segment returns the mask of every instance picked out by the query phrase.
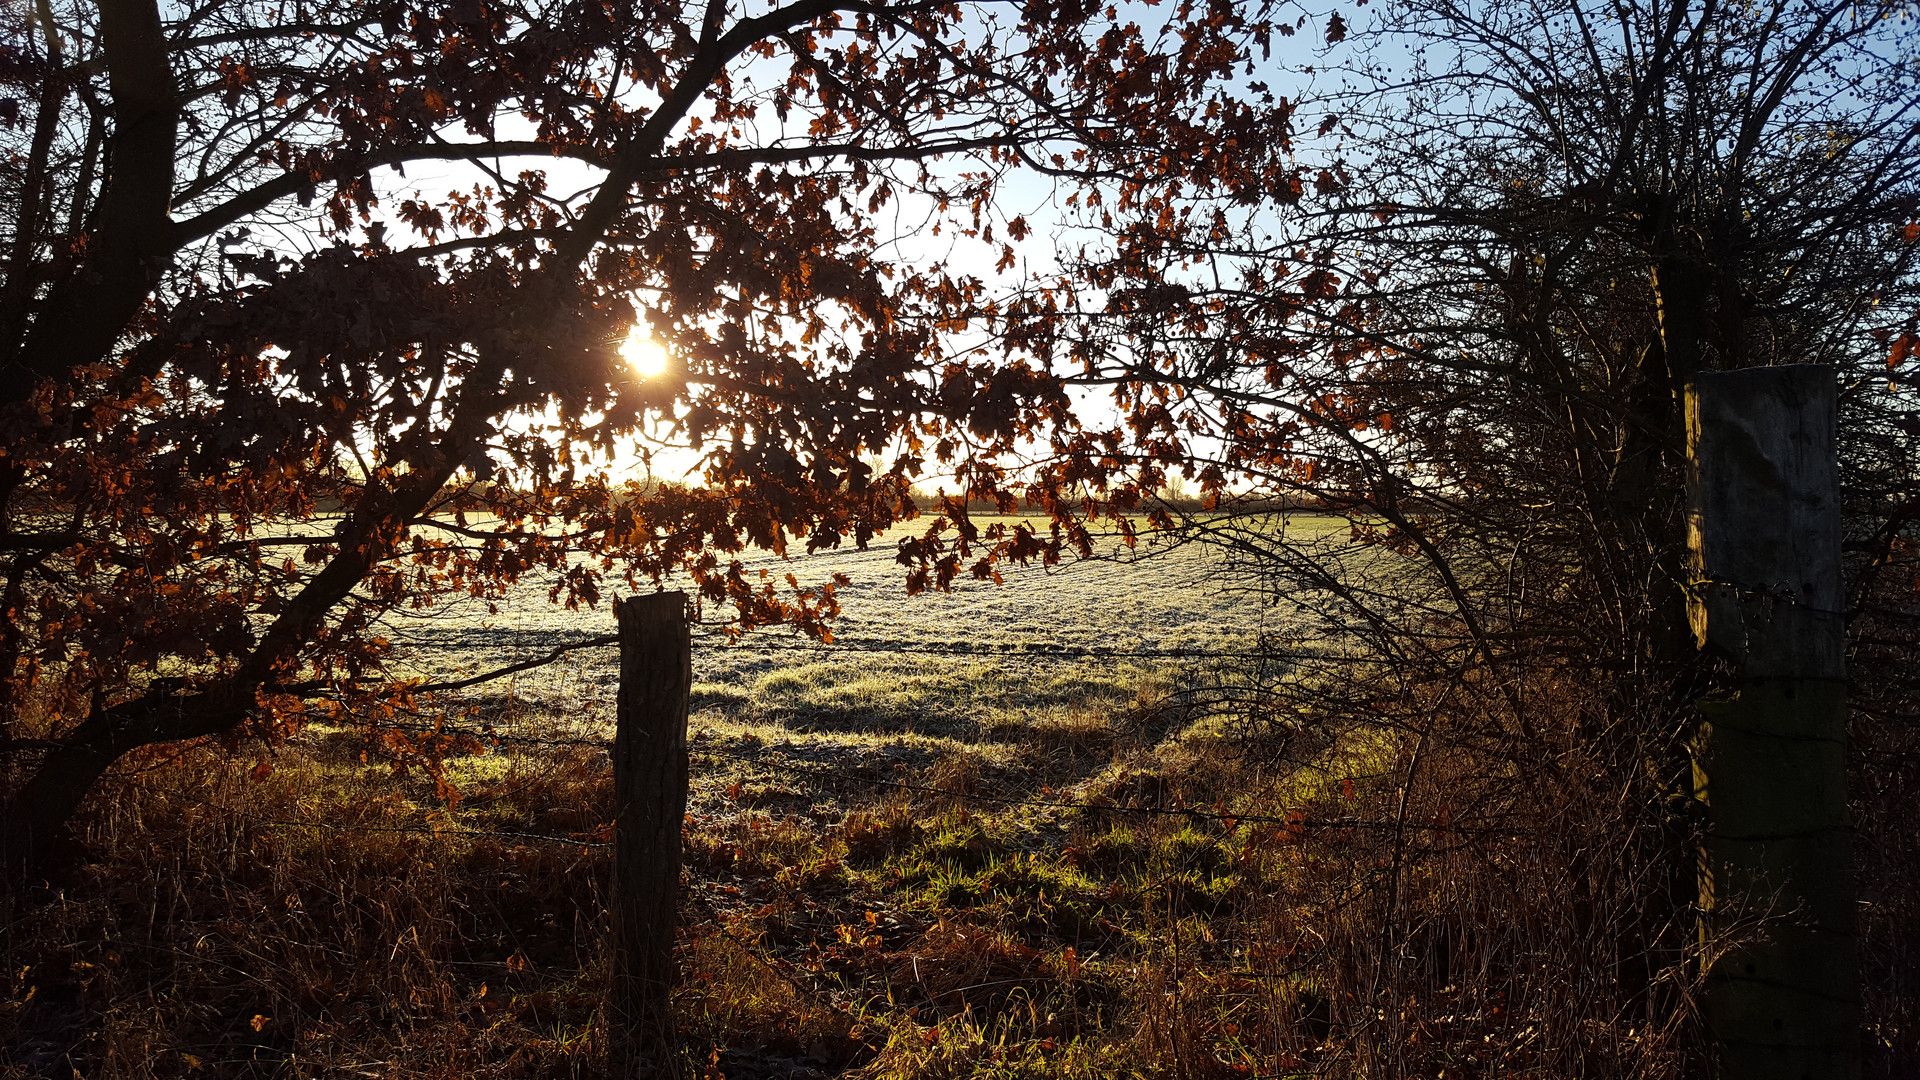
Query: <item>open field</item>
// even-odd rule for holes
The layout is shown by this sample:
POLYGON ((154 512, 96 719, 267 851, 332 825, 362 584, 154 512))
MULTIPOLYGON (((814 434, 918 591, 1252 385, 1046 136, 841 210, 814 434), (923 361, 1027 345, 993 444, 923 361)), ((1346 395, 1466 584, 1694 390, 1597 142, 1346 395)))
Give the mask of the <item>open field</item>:
MULTIPOLYGON (((1006 584, 960 582, 953 593, 906 596, 890 546, 793 560, 803 580, 847 574, 834 646, 763 632, 731 646, 713 635, 696 641, 683 1018, 686 1075, 802 1078, 861 1068, 874 1075, 952 1075, 967 1062, 1036 1076, 1143 1068, 1189 1036, 1134 1031, 1141 963, 1156 964, 1145 1004, 1183 980, 1181 955, 1246 958, 1251 943, 1226 944, 1208 920, 1254 900, 1266 871, 1242 872, 1249 828, 1080 808, 1155 804, 1227 774, 1192 770, 1214 740, 1189 743, 1157 719, 1172 692, 1212 655, 1247 650, 1290 618, 1222 579, 1204 551, 1006 571, 1006 584)), ((591 1075, 597 1066, 609 783, 606 761, 618 656, 602 647, 444 701, 454 726, 487 725, 505 740, 453 752, 438 783, 394 774, 380 743, 351 728, 313 729, 268 755, 195 751, 205 770, 137 772, 112 788, 90 822, 89 901, 17 939, 1 1077, 72 1068, 82 1075, 591 1075)), ((557 610, 534 582, 526 602, 494 613, 456 608, 395 626, 394 638, 422 676, 455 679, 606 632, 611 613, 557 610)), ((1228 1034, 1220 1066, 1244 1075, 1258 1048, 1228 1034)), ((1232 999, 1278 1000, 1291 990, 1240 981, 1232 999)), ((1208 1016, 1241 1008, 1224 998, 1208 1016)))
MULTIPOLYGON (((1617 795, 1571 745, 1508 756, 1509 736, 1464 713, 1453 735, 1402 723, 1246 727, 1183 707, 1188 691, 1246 675, 1238 654, 1271 635, 1312 643, 1312 623, 1222 579, 1205 552, 1009 572, 1005 586, 966 582, 952 595, 906 596, 885 548, 796 561, 799 575, 849 574, 834 647, 772 634, 697 641, 675 1045, 649 1075, 717 1080, 1146 1078, 1232 1080, 1389 1075, 1432 1077, 1675 1076, 1683 1032, 1645 1026, 1615 975, 1636 892, 1607 871, 1617 795)), ((86 808, 69 877, 0 923, 0 1078, 605 1077, 611 718, 618 660, 605 648, 430 704, 455 728, 492 730, 499 738, 448 742, 436 766, 359 727, 311 727, 281 747, 215 745, 136 756, 86 808)), ((536 587, 528 602, 493 615, 460 609, 396 628, 422 675, 456 678, 606 632, 610 614, 555 611, 536 587)), ((1558 688, 1524 688, 1550 716, 1558 688)))
MULTIPOLYGON (((1311 633, 1296 610, 1269 604, 1253 583, 1228 579, 1217 554, 1196 546, 1163 551, 1112 552, 1105 558, 1050 568, 1006 566, 1003 584, 960 579, 951 593, 907 595, 891 542, 881 536, 867 552, 848 549, 782 560, 763 557, 754 564, 812 585, 843 573, 852 583, 838 591, 842 610, 829 646, 778 630, 758 631, 734 643, 711 631, 695 637, 695 718, 745 719, 864 733, 922 731, 971 738, 1037 710, 1125 702, 1141 684, 1219 654, 1251 649, 1265 635, 1311 633)), ((529 580, 515 603, 492 614, 476 603, 394 620, 391 636, 404 655, 402 668, 431 680, 459 679, 613 631, 611 607, 570 612, 548 602, 542 582, 529 580)), ((575 652, 559 663, 472 691, 479 696, 505 695, 581 718, 584 730, 607 731, 618 674, 613 648, 575 652)), ((1325 530, 1332 525, 1305 518, 1299 527, 1325 530)))
MULTIPOLYGON (((1143 559, 1008 570, 1005 585, 964 581, 951 593, 907 597, 886 546, 793 561, 802 578, 848 575, 833 647, 764 633, 734 645, 697 641, 682 1014, 682 1075, 753 1077, 1025 1075, 1247 1075, 1284 1041, 1315 1043, 1318 984, 1249 978, 1278 864, 1255 851, 1264 825, 1152 812, 1152 808, 1288 798, 1300 805, 1378 782, 1385 745, 1282 777, 1239 773, 1232 743, 1166 723, 1170 697, 1210 661, 1295 627, 1196 548, 1143 559)), ((503 741, 455 749, 438 778, 394 771, 384 744, 353 728, 313 729, 273 752, 192 751, 199 768, 136 770, 111 786, 89 818, 83 902, 10 929, 10 1001, 0 1005, 0 1076, 368 1076, 593 1075, 600 1061, 609 739, 618 659, 604 648, 445 701, 453 725, 488 725, 503 741)), ((493 614, 456 608, 394 629, 424 676, 454 678, 605 632, 611 615, 554 610, 535 584, 526 603, 493 614)))

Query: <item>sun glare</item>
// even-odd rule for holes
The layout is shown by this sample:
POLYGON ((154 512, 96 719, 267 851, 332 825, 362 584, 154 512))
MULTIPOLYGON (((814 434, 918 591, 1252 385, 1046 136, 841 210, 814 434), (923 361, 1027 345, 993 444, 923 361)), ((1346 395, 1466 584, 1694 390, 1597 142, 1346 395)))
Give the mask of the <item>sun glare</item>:
POLYGON ((668 365, 668 356, 663 346, 652 338, 643 327, 636 325, 618 351, 642 377, 654 377, 664 372, 668 365))

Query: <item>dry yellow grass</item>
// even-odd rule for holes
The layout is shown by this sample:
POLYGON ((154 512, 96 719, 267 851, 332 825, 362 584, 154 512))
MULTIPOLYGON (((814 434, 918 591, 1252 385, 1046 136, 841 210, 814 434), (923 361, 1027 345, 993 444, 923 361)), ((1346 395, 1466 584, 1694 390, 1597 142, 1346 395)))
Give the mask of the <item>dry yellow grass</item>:
MULTIPOLYGON (((738 724, 711 725, 698 736, 676 1008, 680 1044, 661 1075, 739 1080, 837 1076, 895 1080, 971 1077, 1674 1076, 1684 1031, 1646 1028, 1619 975, 1640 885, 1595 869, 1615 796, 1564 747, 1554 771, 1498 764, 1483 746, 1376 728, 1335 739, 1264 741, 1201 726, 1156 742, 1155 690, 1123 709, 1050 708, 976 746, 920 736, 869 740, 738 724)), ((0 1077, 596 1077, 604 1075, 605 894, 610 787, 605 751, 591 745, 507 745, 445 763, 462 797, 449 805, 425 778, 362 759, 363 738, 347 730, 313 732, 263 760, 206 746, 125 772, 86 807, 67 878, 7 909, 0 930, 0 1077)))

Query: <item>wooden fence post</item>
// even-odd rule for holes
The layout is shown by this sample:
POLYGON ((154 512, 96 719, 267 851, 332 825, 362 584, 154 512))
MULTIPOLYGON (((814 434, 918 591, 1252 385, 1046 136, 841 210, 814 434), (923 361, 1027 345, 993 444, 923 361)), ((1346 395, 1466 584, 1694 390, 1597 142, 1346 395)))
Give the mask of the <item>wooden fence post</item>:
POLYGON ((1708 829, 1701 865, 1702 944, 1708 949, 1705 1017, 1716 1047, 1720 1074, 1733 1080, 1851 1080, 1859 1075, 1859 1002, 1853 919, 1852 853, 1845 792, 1845 682, 1834 370, 1821 364, 1700 373, 1686 388, 1690 530, 1694 577, 1690 613, 1697 641, 1738 666, 1733 693, 1701 704, 1694 787, 1706 806, 1708 829))
POLYGON ((685 593, 675 591, 630 597, 614 604, 620 636, 621 671, 613 759, 616 810, 612 899, 612 978, 608 1007, 612 1076, 625 1080, 661 1065, 670 1041, 669 995, 674 981, 673 953, 688 783, 687 725, 691 676, 691 641, 685 593))

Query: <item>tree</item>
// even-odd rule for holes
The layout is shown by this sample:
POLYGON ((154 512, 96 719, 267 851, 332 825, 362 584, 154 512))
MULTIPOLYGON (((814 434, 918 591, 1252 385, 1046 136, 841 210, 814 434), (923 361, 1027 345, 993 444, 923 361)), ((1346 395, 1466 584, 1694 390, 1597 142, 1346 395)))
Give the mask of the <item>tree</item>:
MULTIPOLYGON (((6 282, 0 293, 0 569, 9 619, 0 630, 0 723, 15 781, 0 820, 0 847, 10 879, 43 864, 61 824, 115 761, 187 739, 277 738, 316 713, 377 720, 418 690, 389 676, 382 615, 451 594, 490 597, 540 568, 563 603, 594 604, 609 581, 637 590, 681 570, 740 627, 787 620, 818 633, 834 608, 832 583, 782 585, 748 574, 738 551, 859 542, 917 510, 908 482, 936 459, 976 497, 998 497, 1006 475, 992 458, 1068 412, 1058 378, 1006 325, 986 281, 958 265, 886 255, 889 213, 920 215, 1009 263, 1030 225, 992 202, 1000 184, 1020 168, 1076 185, 1206 175, 1224 168, 1218 133, 1240 129, 1233 168, 1254 168, 1280 150, 1221 81, 1268 32, 1259 15, 1188 4, 1158 28, 1112 22, 1091 5, 1035 3, 1012 13, 931 2, 656 3, 321 0, 302 2, 104 0, 98 7, 41 1, 9 9, 6 282), (702 451, 703 484, 619 487, 600 456, 665 427, 702 451), (650 380, 629 373, 614 349, 636 321, 663 339, 680 367, 650 380), (398 176, 460 162, 463 191, 409 196, 398 176), (861 461, 869 452, 895 455, 882 475, 861 461), (948 348, 948 336, 972 327, 971 351, 948 348)), ((955 549, 929 543, 921 580, 944 583, 982 551, 966 536, 955 549)), ((1059 531, 998 537, 1026 556, 1064 543, 1059 531)))
MULTIPOLYGON (((1681 391, 1695 372, 1814 361, 1838 367, 1855 596, 1868 594, 1913 532, 1912 392, 1896 383, 1910 353, 1920 232, 1920 89, 1906 7, 1790 1, 1752 5, 1473 4, 1417 1, 1388 5, 1363 32, 1329 18, 1324 56, 1296 75, 1328 87, 1272 106, 1318 135, 1322 154, 1262 208, 1221 200, 1181 216, 1130 214, 1077 271, 1109 286, 1110 320, 1077 342, 1091 380, 1113 383, 1132 426, 1078 439, 1060 470, 1105 482, 1115 507, 1142 506, 1168 468, 1191 470, 1217 505, 1183 524, 1297 596, 1315 596, 1376 678, 1344 656, 1339 681, 1292 679, 1256 694, 1309 693, 1316 709, 1398 732, 1403 792, 1418 806, 1416 769, 1442 774, 1440 740, 1473 760, 1449 807, 1491 828, 1546 818, 1566 846, 1545 856, 1573 919, 1590 919, 1612 889, 1617 923, 1594 930, 1592 964, 1618 973, 1601 1008, 1661 1031, 1681 1021, 1696 939, 1690 740, 1696 700, 1724 679, 1690 634, 1681 391), (1275 510, 1301 507, 1346 516, 1352 529, 1337 538, 1284 530, 1275 510)), ((1359 1017, 1398 1014, 1400 1000, 1359 1001, 1359 1017)), ((1582 1036, 1565 1026, 1542 1042, 1573 1054, 1582 1036)), ((1545 980, 1533 1002, 1576 998, 1545 980)), ((1382 975, 1376 994, 1405 984, 1382 975)))

